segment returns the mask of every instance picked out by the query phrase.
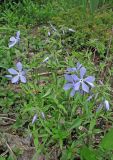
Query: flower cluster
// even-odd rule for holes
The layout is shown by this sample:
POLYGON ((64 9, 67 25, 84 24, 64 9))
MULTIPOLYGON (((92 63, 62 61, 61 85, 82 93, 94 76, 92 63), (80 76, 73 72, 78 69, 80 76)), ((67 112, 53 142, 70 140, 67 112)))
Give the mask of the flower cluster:
POLYGON ((75 94, 75 93, 79 91, 79 92, 83 91, 84 92, 89 93, 90 90, 93 86, 94 88, 94 86, 93 82, 95 81, 95 77, 91 76, 86 77, 86 68, 82 67, 82 65, 81 64, 77 64, 77 67, 75 68, 68 68, 67 71, 70 72, 74 72, 75 70, 76 74, 65 74, 65 78, 67 82, 66 83, 64 86, 64 90, 67 90, 72 89, 71 94, 70 92, 70 96, 72 96, 72 98, 75 94), (77 73, 77 72, 79 72, 79 77, 77 73))
MULTIPOLYGON (((90 94, 91 93, 91 90, 94 86, 95 77, 93 76, 88 76, 86 75, 86 71, 87 71, 85 67, 84 67, 78 62, 76 66, 77 67, 69 68, 68 67, 66 74, 63 76, 65 76, 66 84, 64 86, 64 90, 70 90, 71 88, 70 96, 72 97, 78 92, 83 93, 81 94, 88 93, 89 93, 90 95, 88 99, 87 98, 87 102, 91 100, 95 95, 95 94, 90 94)), ((4 76, 8 78, 9 78, 13 84, 18 84, 20 80, 20 82, 25 83, 27 82, 26 77, 26 71, 24 70, 21 62, 17 62, 16 67, 16 69, 10 68, 9 67, 8 72, 11 74, 9 75, 4 76)), ((20 31, 17 31, 16 36, 11 37, 10 40, 9 44, 9 48, 11 48, 15 46, 15 44, 19 44, 20 40, 20 31)), ((104 106, 107 111, 108 111, 110 107, 109 102, 105 99, 99 106, 97 110, 101 109, 104 106)), ((38 116, 36 113, 33 117, 32 122, 33 125, 38 118, 38 116)), ((51 57, 47 57, 43 60, 42 64, 45 63, 47 63, 50 58, 51 57)), ((41 117, 44 119, 45 119, 45 115, 42 111, 41 113, 41 117)), ((57 30, 51 24, 52 29, 55 31, 57 30)), ((69 31, 72 32, 76 32, 70 28, 69 31)), ((50 36, 50 34, 52 33, 48 32, 48 36, 50 36)))

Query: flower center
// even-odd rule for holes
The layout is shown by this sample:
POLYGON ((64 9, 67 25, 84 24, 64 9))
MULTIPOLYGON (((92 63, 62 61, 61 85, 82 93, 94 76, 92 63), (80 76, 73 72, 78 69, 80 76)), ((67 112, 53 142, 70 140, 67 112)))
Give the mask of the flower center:
POLYGON ((81 84, 83 81, 83 79, 80 79, 81 84))
POLYGON ((21 75, 21 71, 18 71, 18 76, 20 76, 21 75))

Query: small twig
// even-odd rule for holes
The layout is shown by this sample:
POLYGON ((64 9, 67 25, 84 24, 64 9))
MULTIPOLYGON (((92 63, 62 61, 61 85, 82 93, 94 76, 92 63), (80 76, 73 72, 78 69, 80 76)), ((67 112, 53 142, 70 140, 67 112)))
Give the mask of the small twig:
POLYGON ((7 116, 7 114, 0 114, 0 116, 7 116))
POLYGON ((14 159, 15 160, 17 159, 11 148, 7 142, 6 141, 6 145, 12 155, 14 159))
POLYGON ((0 117, 2 119, 10 120, 14 122, 16 122, 16 120, 11 118, 5 117, 0 117))
POLYGON ((93 60, 94 63, 95 59, 97 49, 95 47, 94 49, 93 60))
POLYGON ((38 74, 38 76, 42 76, 45 75, 46 76, 52 74, 52 72, 45 72, 38 74))
MULTIPOLYGON (((45 76, 43 75, 47 76, 52 74, 52 72, 42 72, 44 73, 39 73, 38 76, 45 76)), ((60 75, 64 74, 64 72, 62 71, 58 71, 57 74, 60 75)))
POLYGON ((57 31, 57 29, 50 23, 51 28, 55 31, 57 31))
POLYGON ((7 116, 7 114, 0 114, 0 116, 7 116))

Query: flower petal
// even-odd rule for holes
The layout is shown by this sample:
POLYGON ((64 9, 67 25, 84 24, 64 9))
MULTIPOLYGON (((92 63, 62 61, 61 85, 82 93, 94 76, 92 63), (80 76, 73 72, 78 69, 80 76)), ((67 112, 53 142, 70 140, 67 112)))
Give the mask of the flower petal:
POLYGON ((73 89, 72 90, 70 94, 71 98, 72 97, 74 96, 76 91, 73 89))
POLYGON ((17 39, 20 39, 20 31, 17 31, 16 36, 17 39))
POLYGON ((91 87, 95 87, 94 86, 93 82, 95 81, 95 77, 91 76, 89 76, 83 80, 90 85, 91 87))
POLYGON ((20 79, 22 83, 26 83, 26 81, 27 81, 25 76, 20 75, 20 79))
POLYGON ((65 89, 63 90, 70 90, 68 89, 72 88, 73 84, 69 83, 66 83, 63 88, 65 89))
POLYGON ((22 71, 22 64, 23 63, 19 62, 16 64, 17 69, 20 71, 22 71))
POLYGON ((82 83, 82 90, 88 93, 89 93, 89 88, 83 81, 82 83))
POLYGON ((22 72, 21 70, 21 75, 24 76, 26 75, 26 71, 24 69, 22 72))
POLYGON ((110 108, 109 102, 106 100, 104 102, 106 110, 108 111, 110 108))
POLYGON ((8 72, 13 75, 19 74, 18 73, 15 69, 11 68, 7 70, 9 71, 8 72))
POLYGON ((10 38, 10 42, 15 42, 15 40, 16 40, 14 36, 10 38))
POLYGON ((80 80, 76 75, 72 75, 72 77, 75 82, 80 80))
POLYGON ((86 81, 84 82, 91 83, 95 81, 95 77, 91 76, 89 76, 83 80, 86 81))
POLYGON ((80 77, 82 80, 86 72, 86 68, 82 67, 80 70, 80 77))
POLYGON ((13 83, 17 83, 19 80, 19 76, 18 75, 14 77, 11 79, 12 84, 13 83))
POLYGON ((4 76, 10 80, 12 79, 12 75, 6 75, 4 76))
POLYGON ((70 72, 74 72, 78 69, 74 68, 67 68, 67 71, 70 72))
POLYGON ((13 47, 16 43, 16 41, 11 41, 13 42, 9 42, 9 48, 13 47))
POLYGON ((34 123, 37 119, 38 117, 36 113, 33 117, 32 122, 33 125, 34 123))
POLYGON ((66 80, 69 82, 73 82, 73 79, 71 75, 66 74, 64 75, 66 80))
POLYGON ((88 83, 92 88, 95 87, 93 83, 88 83))
POLYGON ((74 83, 74 89, 75 91, 79 90, 80 86, 80 82, 76 82, 78 83, 74 83))
POLYGON ((77 70, 79 70, 82 66, 83 65, 78 62, 76 66, 77 66, 77 70))

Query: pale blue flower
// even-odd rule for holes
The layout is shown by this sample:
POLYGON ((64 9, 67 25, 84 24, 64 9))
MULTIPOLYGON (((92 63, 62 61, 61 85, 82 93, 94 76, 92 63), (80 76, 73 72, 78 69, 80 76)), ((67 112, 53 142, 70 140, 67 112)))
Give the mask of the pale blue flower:
POLYGON ((51 36, 51 32, 49 30, 48 32, 48 36, 51 36))
POLYGON ((89 93, 89 87, 92 88, 90 87, 94 87, 94 86, 93 82, 95 81, 95 77, 91 76, 89 76, 85 78, 84 77, 86 73, 86 69, 83 67, 81 67, 80 70, 80 78, 76 75, 75 74, 71 75, 67 75, 66 73, 65 78, 67 82, 64 86, 64 90, 68 90, 72 88, 72 90, 70 94, 70 96, 74 96, 74 95, 77 91, 81 92, 82 91, 89 93))
POLYGON ((11 75, 6 75, 5 77, 9 78, 10 79, 12 83, 18 83, 19 81, 19 79, 22 83, 26 83, 26 79, 25 74, 27 73, 23 70, 22 65, 22 64, 23 63, 19 62, 16 64, 17 70, 13 69, 14 68, 9 68, 8 71, 11 75))
POLYGON ((76 66, 77 67, 71 68, 67 68, 67 71, 71 73, 72 72, 78 72, 82 66, 83 65, 78 62, 76 66))
POLYGON ((106 100, 104 102, 105 109, 108 111, 110 108, 109 102, 106 100))
POLYGON ((110 105, 108 100, 105 99, 102 103, 101 102, 96 111, 98 111, 102 109, 104 107, 107 112, 110 108, 110 105))
POLYGON ((20 31, 17 31, 15 38, 13 35, 10 39, 9 46, 9 48, 11 48, 16 44, 18 43, 19 45, 20 39, 20 31))
POLYGON ((68 90, 72 88, 72 90, 70 94, 71 97, 73 97, 75 93, 74 85, 74 81, 72 77, 72 75, 68 75, 66 74, 64 75, 67 82, 64 86, 64 90, 68 90))
POLYGON ((36 113, 33 117, 32 122, 32 124, 34 124, 38 117, 36 113))

